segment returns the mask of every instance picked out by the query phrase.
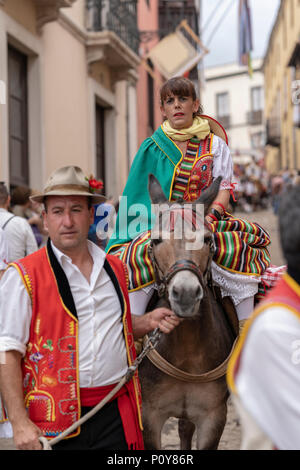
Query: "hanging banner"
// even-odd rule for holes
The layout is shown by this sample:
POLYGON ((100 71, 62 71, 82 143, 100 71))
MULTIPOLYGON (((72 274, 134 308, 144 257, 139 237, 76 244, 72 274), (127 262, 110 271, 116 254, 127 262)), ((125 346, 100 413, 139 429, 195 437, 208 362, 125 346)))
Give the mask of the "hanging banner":
POLYGON ((174 32, 165 37, 151 49, 147 56, 153 63, 164 77, 167 79, 177 76, 181 76, 185 74, 198 64, 198 63, 208 51, 202 44, 200 40, 191 29, 185 20, 183 20, 174 32), (200 47, 197 50, 192 43, 192 42, 187 39, 186 35, 183 34, 182 29, 190 36, 193 41, 198 43, 200 47))

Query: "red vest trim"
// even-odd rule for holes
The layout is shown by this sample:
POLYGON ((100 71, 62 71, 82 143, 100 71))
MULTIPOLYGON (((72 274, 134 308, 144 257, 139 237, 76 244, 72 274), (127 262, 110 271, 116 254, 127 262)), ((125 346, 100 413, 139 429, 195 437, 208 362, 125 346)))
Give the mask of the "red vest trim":
MULTIPOLYGON (((32 318, 29 339, 25 356, 22 361, 23 385, 25 404, 28 410, 29 417, 42 431, 44 436, 51 439, 62 432, 80 418, 81 411, 78 369, 78 323, 76 310, 68 282, 62 269, 55 257, 49 241, 47 246, 15 263, 9 264, 17 269, 23 281, 30 296, 32 304, 32 318)), ((130 312, 130 307, 123 264, 117 258, 107 255, 104 265, 114 284, 121 303, 123 314, 124 335, 127 349, 128 362, 130 366, 135 358, 135 352, 130 312)), ((141 397, 137 373, 129 385, 134 391, 140 427, 141 425, 141 413, 140 409, 141 397)), ((75 432, 67 437, 74 437, 80 433, 80 427, 75 432)))
POLYGON ((254 311, 252 315, 246 323, 243 329, 242 334, 233 353, 231 360, 229 362, 227 374, 227 381, 229 387, 233 393, 237 393, 235 382, 235 378, 238 372, 242 353, 245 342, 251 326, 257 317, 270 307, 275 306, 281 306, 288 309, 300 319, 300 287, 294 279, 287 274, 284 274, 274 287, 269 292, 265 298, 254 311))

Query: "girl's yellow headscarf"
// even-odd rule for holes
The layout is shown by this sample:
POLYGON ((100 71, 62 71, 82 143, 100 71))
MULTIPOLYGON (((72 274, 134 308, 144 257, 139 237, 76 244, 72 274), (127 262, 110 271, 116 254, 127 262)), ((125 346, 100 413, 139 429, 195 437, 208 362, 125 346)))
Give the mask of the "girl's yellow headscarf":
POLYGON ((201 116, 196 116, 193 121, 193 125, 188 128, 184 129, 175 129, 171 127, 168 120, 164 121, 162 125, 163 130, 171 139, 179 141, 185 141, 190 139, 196 137, 201 140, 205 139, 210 132, 210 128, 209 124, 207 120, 200 117, 201 116))

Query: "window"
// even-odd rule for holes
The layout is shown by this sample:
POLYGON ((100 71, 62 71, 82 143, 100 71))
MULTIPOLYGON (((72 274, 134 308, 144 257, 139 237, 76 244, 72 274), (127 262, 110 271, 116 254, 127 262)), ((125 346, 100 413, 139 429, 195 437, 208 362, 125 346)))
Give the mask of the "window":
POLYGON ((28 114, 27 91, 27 57, 15 49, 9 46, 8 51, 8 95, 9 117, 9 150, 10 172, 10 181, 11 185, 16 186, 20 185, 29 186, 29 172, 28 149, 28 114))
POLYGON ((251 98, 251 110, 248 114, 248 124, 253 125, 257 125, 262 124, 263 112, 263 91, 262 87, 252 87, 250 91, 251 95, 250 100, 251 98))
POLYGON ((258 132, 251 135, 251 148, 255 149, 264 147, 265 142, 265 137, 263 132, 258 132))
POLYGON ((251 90, 251 110, 254 111, 261 111, 263 108, 263 91, 262 87, 252 87, 251 90))
POLYGON ((105 188, 105 149, 104 136, 105 108, 96 103, 96 164, 97 178, 100 178, 103 182, 105 188))
POLYGON ((223 93, 218 93, 216 96, 217 116, 217 118, 220 122, 225 128, 230 126, 230 121, 229 100, 229 95, 228 91, 223 93))

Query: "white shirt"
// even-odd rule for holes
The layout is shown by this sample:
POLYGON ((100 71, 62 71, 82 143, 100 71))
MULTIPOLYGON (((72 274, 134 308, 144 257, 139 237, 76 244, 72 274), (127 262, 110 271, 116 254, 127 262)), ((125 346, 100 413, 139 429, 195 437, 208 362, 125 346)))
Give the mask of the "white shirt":
POLYGON ((219 176, 222 176, 222 180, 221 182, 220 189, 232 189, 231 183, 233 178, 233 163, 231 155, 229 148, 224 140, 214 134, 213 139, 212 147, 211 151, 214 157, 213 160, 213 179, 215 179, 219 176))
POLYGON ((0 270, 4 270, 6 268, 8 260, 8 246, 5 233, 4 232, 0 227, 0 270))
POLYGON ((258 316, 251 327, 244 344, 240 364, 235 382, 239 399, 242 405, 255 421, 261 430, 265 433, 278 449, 287 450, 300 450, 300 436, 299 432, 300 422, 300 319, 289 310, 278 306, 269 308, 258 316))
POLYGON ((12 218, 7 224, 4 230, 7 239, 9 252, 8 261, 9 262, 15 261, 27 255, 32 253, 38 249, 37 243, 33 232, 30 225, 26 219, 21 217, 15 216, 4 208, 0 208, 0 228, 6 223, 8 219, 12 218))
MULTIPOLYGON (((52 244, 53 250, 67 277, 73 297, 77 312, 79 325, 79 379, 80 387, 92 387, 108 385, 119 381, 127 370, 127 357, 123 330, 121 308, 116 291, 110 278, 103 267, 106 253, 93 243, 88 241, 88 249, 94 261, 89 283, 70 258, 61 252, 52 244)), ((30 300, 22 280, 16 269, 11 267, 4 274, 0 284, 0 351, 17 350, 24 356, 29 338, 29 331, 32 313, 30 300)))

